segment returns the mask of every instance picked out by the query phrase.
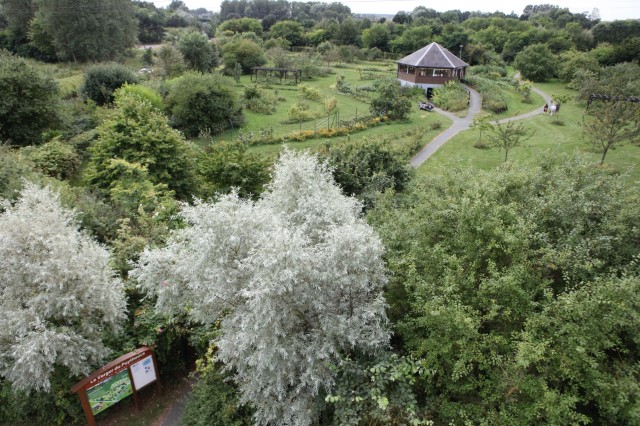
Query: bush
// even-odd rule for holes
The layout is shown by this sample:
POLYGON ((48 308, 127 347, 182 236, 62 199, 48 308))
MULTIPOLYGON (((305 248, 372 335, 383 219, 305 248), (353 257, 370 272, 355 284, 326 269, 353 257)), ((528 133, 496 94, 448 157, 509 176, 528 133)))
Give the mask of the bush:
POLYGON ((245 88, 243 99, 243 103, 246 108, 257 113, 270 114, 275 111, 278 100, 272 93, 257 86, 256 84, 245 88))
POLYGON ((301 84, 297 86, 300 90, 303 98, 309 100, 314 101, 316 101, 320 100, 320 92, 318 89, 310 87, 304 84, 301 84))
POLYGON ((169 91, 165 101, 166 111, 170 114, 171 125, 181 130, 190 137, 197 136, 203 129, 221 126, 225 128, 232 125, 239 126, 243 123, 244 119, 240 102, 234 89, 235 84, 230 78, 215 74, 202 74, 194 72, 189 72, 169 83, 169 91))
POLYGON ((215 365, 211 348, 204 359, 198 361, 198 368, 199 378, 193 388, 192 395, 187 404, 182 422, 183 426, 249 426, 253 424, 251 420, 251 410, 240 405, 238 391, 228 379, 229 377, 219 372, 219 366, 215 365))
POLYGON ((507 111, 508 107, 507 102, 502 93, 503 88, 507 86, 507 82, 501 82, 477 75, 465 77, 464 83, 465 82, 479 92, 482 96, 482 107, 496 113, 507 111))
POLYGON ((7 142, 17 145, 26 145, 39 142, 41 133, 59 122, 58 113, 58 89, 56 84, 52 79, 41 74, 24 60, 4 50, 0 50, 0 143, 7 142))
POLYGON ((127 83, 138 83, 140 78, 129 68, 121 64, 115 63, 107 63, 91 66, 85 73, 84 82, 81 91, 87 98, 93 100, 96 104, 101 105, 113 102, 113 95, 116 90, 127 83))
POLYGON ((111 118, 107 120, 98 128, 100 138, 92 148, 91 164, 87 171, 89 182, 99 188, 106 190, 113 189, 114 182, 121 178, 124 167, 119 167, 123 161, 132 164, 131 169, 137 166, 144 168, 153 184, 165 184, 181 199, 188 199, 195 191, 196 186, 192 164, 192 154, 190 148, 180 133, 169 127, 167 117, 133 94, 123 94, 119 99, 111 118))
POLYGON ((264 53, 260 46, 251 40, 243 39, 237 39, 226 44, 223 49, 223 61, 225 74, 232 75, 235 67, 236 63, 240 64, 243 73, 249 73, 252 67, 262 66, 267 63, 264 53))
POLYGON ((461 111, 467 108, 468 105, 469 95, 464 86, 456 82, 447 82, 445 85, 434 90, 432 101, 441 108, 445 110, 454 112, 461 111))
POLYGON ((36 169, 46 175, 62 180, 70 179, 76 175, 81 165, 81 158, 72 145, 65 143, 58 138, 54 139, 37 148, 31 153, 30 158, 33 162, 36 169))
POLYGON ((114 94, 114 98, 117 103, 120 98, 126 94, 130 94, 148 102, 155 108, 159 111, 163 111, 163 100, 161 95, 157 92, 151 88, 142 85, 136 84, 131 84, 125 83, 123 86, 116 90, 114 94))
POLYGON ((438 121, 435 121, 430 124, 431 131, 432 130, 437 130, 441 128, 442 126, 442 122, 438 121))
POLYGON ((305 103, 296 103, 290 107, 288 113, 288 117, 290 122, 302 122, 311 120, 314 118, 314 114, 310 110, 310 106, 305 103))
POLYGON ((408 93, 400 86, 400 83, 396 79, 385 79, 376 81, 375 86, 378 97, 372 100, 370 106, 370 111, 372 114, 385 115, 394 120, 406 119, 411 111, 411 101, 408 96, 404 96, 408 93))

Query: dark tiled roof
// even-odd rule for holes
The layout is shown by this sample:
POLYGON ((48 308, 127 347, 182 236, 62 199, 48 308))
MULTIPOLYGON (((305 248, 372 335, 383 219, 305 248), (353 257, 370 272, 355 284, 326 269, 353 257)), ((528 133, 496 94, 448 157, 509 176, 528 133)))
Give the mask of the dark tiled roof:
POLYGON ((448 50, 437 43, 434 42, 397 61, 396 63, 418 67, 445 68, 459 68, 468 66, 468 64, 463 61, 448 50))

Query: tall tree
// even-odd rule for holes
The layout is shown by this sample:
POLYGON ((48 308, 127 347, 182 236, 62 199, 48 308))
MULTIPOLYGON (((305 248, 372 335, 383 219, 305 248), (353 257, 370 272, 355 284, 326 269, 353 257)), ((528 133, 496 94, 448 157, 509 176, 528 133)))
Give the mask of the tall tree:
POLYGON ((218 62, 218 57, 213 44, 209 42, 207 36, 198 31, 191 31, 180 37, 177 46, 189 68, 202 72, 209 72, 218 62))
POLYGON ((514 66, 521 72, 524 78, 538 82, 543 82, 557 74, 558 60, 550 50, 547 45, 539 43, 528 46, 515 56, 514 66))
POLYGON ((36 16, 41 25, 41 30, 50 36, 50 41, 60 59, 79 61, 100 61, 112 59, 134 45, 136 40, 137 32, 137 23, 135 18, 132 4, 130 0, 43 0, 38 3, 39 7, 36 16))
POLYGON ((122 283, 109 267, 109 253, 91 238, 78 230, 73 213, 61 206, 58 194, 49 189, 27 183, 16 205, 4 204, 5 211, 0 216, 0 321, 0 375, 12 383, 15 388, 25 390, 49 390, 51 376, 56 366, 65 366, 74 374, 88 374, 109 352, 101 340, 104 331, 118 329, 119 324, 125 317, 126 302, 122 283))
POLYGON ((345 355, 354 350, 370 353, 387 345, 385 304, 380 291, 386 280, 380 241, 372 230, 359 216, 360 204, 354 199, 345 197, 334 183, 329 169, 307 154, 297 155, 286 151, 275 168, 272 182, 258 202, 244 201, 232 194, 210 204, 204 203, 184 208, 183 216, 191 226, 176 232, 167 247, 145 251, 134 274, 143 288, 156 297, 158 310, 171 313, 187 309, 194 320, 209 324, 220 323, 220 334, 215 341, 219 358, 233 371, 241 392, 241 402, 254 406, 256 423, 310 425, 315 421, 313 407, 317 397, 332 386, 336 366, 345 355))
POLYGON ((0 113, 0 143, 6 142, 17 145, 23 145, 36 144, 40 142, 40 134, 59 121, 57 113, 58 97, 58 87, 54 80, 39 73, 37 69, 29 64, 23 59, 4 50, 0 50, 0 113))

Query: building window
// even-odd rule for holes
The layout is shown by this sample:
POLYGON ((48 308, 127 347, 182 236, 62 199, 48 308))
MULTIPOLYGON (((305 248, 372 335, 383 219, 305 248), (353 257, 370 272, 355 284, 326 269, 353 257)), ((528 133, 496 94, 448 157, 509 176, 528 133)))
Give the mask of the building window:
POLYGON ((419 75, 422 76, 427 76, 427 69, 424 68, 420 68, 419 71, 419 75))
POLYGON ((415 68, 413 67, 408 67, 408 73, 411 74, 415 74, 415 68))
POLYGON ((433 69, 432 77, 447 77, 448 75, 448 71, 450 70, 444 69, 433 69))

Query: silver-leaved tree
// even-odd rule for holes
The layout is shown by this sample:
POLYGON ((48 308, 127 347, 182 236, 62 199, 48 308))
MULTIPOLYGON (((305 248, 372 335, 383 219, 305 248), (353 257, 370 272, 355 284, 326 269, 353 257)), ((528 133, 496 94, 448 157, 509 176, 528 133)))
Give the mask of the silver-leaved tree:
POLYGON ((334 183, 330 171, 311 155, 286 152, 275 167, 271 183, 257 202, 243 200, 233 194, 220 197, 217 202, 185 206, 182 214, 189 226, 174 233, 168 245, 164 248, 145 250, 133 275, 148 293, 157 297, 157 308, 168 314, 187 308, 193 319, 208 324, 220 321, 220 334, 216 341, 219 359, 233 372, 241 393, 241 401, 254 407, 256 424, 309 425, 315 420, 314 402, 321 391, 331 388, 334 378, 334 367, 340 359, 351 351, 372 352, 387 346, 389 337, 382 288, 386 281, 382 244, 372 228, 359 217, 361 206, 355 199, 344 196, 334 183))
POLYGON ((28 183, 14 206, 5 201, 0 207, 0 331, 0 375, 21 390, 50 390, 50 377, 57 366, 66 366, 72 374, 87 374, 110 352, 102 343, 102 333, 107 329, 117 330, 119 324, 125 317, 126 304, 123 285, 108 266, 109 256, 108 251, 76 227, 73 212, 62 207, 57 192, 28 183))

